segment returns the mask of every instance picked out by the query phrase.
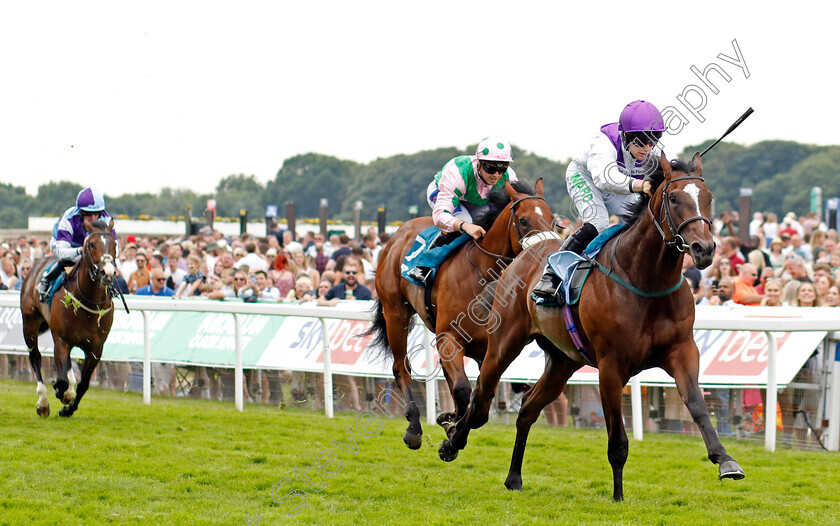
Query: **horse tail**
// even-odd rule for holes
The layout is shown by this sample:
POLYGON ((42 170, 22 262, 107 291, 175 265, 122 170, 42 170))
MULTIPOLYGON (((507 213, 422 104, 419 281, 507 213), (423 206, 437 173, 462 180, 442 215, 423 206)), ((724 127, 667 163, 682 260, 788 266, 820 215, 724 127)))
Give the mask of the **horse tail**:
POLYGON ((381 301, 377 299, 372 309, 373 318, 370 327, 365 331, 356 337, 374 336, 366 350, 371 353, 375 358, 386 358, 391 356, 386 327, 386 320, 381 301))

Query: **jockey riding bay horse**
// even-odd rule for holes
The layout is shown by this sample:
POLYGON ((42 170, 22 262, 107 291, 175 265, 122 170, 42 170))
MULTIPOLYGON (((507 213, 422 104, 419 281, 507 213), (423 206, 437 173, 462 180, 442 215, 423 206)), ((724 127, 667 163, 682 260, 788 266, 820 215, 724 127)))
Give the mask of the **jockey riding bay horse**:
POLYGON ((598 271, 593 269, 584 286, 573 319, 581 338, 575 343, 560 308, 536 306, 528 294, 541 278, 547 255, 559 249, 560 243, 546 240, 543 258, 520 256, 503 273, 496 291, 507 282, 524 280, 524 291, 508 302, 501 302, 497 292, 492 311, 501 318, 502 330, 488 334, 488 348, 468 411, 448 434, 440 449, 442 459, 451 461, 466 444, 469 431, 487 422, 490 405, 501 375, 528 342, 535 339, 546 354, 546 369, 520 409, 513 455, 505 486, 515 491, 522 488, 521 469, 528 433, 543 408, 559 396, 572 373, 591 361, 599 369, 599 386, 608 434, 608 459, 613 471, 613 499, 623 500, 622 472, 628 455, 628 442, 622 417, 621 396, 623 387, 632 376, 647 368, 660 367, 673 377, 680 394, 702 434, 711 461, 719 465, 719 478, 741 479, 745 475, 735 460, 727 454, 713 427, 698 383, 699 353, 693 337, 694 302, 690 287, 681 282, 683 253, 689 250, 698 269, 710 266, 715 249, 709 219, 712 196, 703 180, 700 154, 696 154, 691 162, 659 160, 663 171, 653 175, 652 198, 645 196, 638 204, 628 228, 605 245, 596 258, 598 271))
MULTIPOLYGON (((464 415, 472 389, 464 370, 464 355, 481 363, 486 349, 487 318, 477 319, 473 312, 484 284, 496 280, 504 267, 535 238, 556 237, 552 231, 553 215, 543 197, 543 184, 541 179, 536 182, 536 196, 523 182, 505 183, 505 194, 491 194, 491 205, 496 204, 501 211, 491 225, 481 224, 487 231, 480 241, 469 241, 459 248, 441 265, 431 289, 431 308, 427 310, 425 289, 401 278, 401 266, 417 235, 433 224, 430 217, 417 218, 407 222, 396 232, 382 251, 376 272, 375 286, 378 294, 373 323, 368 333, 376 336, 370 348, 379 347, 384 356, 393 355, 393 372, 398 386, 407 403, 405 415, 409 424, 403 440, 410 449, 417 449, 421 446, 422 432, 419 413, 410 390, 411 374, 407 356, 407 340, 413 314, 418 313, 428 329, 436 333, 437 347, 442 367, 456 406, 456 414, 441 415, 438 420, 441 424, 464 415)), ((489 310, 489 301, 484 310, 489 310)))
POLYGON ((49 329, 52 335, 57 376, 54 387, 56 397, 65 405, 59 412, 60 416, 71 417, 88 387, 92 374, 102 355, 103 347, 113 321, 113 303, 108 291, 115 277, 116 242, 112 231, 113 221, 109 224, 99 220, 83 223, 87 232, 80 260, 64 278, 63 286, 55 292, 50 304, 40 302, 36 287, 46 267, 56 261, 54 257, 47 258, 36 264, 23 283, 21 294, 21 304, 24 338, 36 376, 38 400, 36 407, 37 414, 46 417, 51 413, 41 370, 41 354, 38 348, 38 335, 49 329), (70 353, 74 346, 84 351, 85 357, 78 386, 72 369, 70 353))

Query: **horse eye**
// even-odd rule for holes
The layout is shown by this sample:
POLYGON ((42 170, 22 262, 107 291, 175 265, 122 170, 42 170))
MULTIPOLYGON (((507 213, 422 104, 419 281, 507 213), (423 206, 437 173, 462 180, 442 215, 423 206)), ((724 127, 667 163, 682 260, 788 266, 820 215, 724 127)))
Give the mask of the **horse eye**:
POLYGON ((672 204, 676 204, 677 203, 677 199, 675 195, 671 194, 669 196, 669 200, 672 204))
POLYGON ((521 226, 526 227, 528 223, 527 219, 523 217, 522 219, 521 217, 519 221, 521 226))

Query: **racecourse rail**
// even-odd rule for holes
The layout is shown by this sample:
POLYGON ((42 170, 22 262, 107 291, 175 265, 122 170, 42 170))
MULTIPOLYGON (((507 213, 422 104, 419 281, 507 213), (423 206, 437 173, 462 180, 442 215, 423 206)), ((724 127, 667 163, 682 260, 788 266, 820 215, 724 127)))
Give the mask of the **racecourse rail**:
MULTIPOLYGON (((336 307, 322 307, 311 304, 246 303, 206 300, 177 300, 144 296, 128 296, 127 301, 130 310, 141 312, 143 317, 143 399, 145 404, 151 404, 151 356, 149 318, 151 312, 173 312, 226 313, 232 316, 234 324, 235 359, 233 364, 226 365, 235 369, 234 379, 235 407, 241 412, 244 408, 241 315, 261 315, 312 318, 320 321, 323 362, 325 414, 329 418, 334 417, 331 351, 326 320, 343 320, 370 321, 372 302, 341 302, 336 307)), ((840 339, 840 318, 840 309, 825 308, 767 307, 738 307, 734 308, 712 307, 697 307, 694 330, 753 331, 763 332, 767 339, 767 364, 766 407, 776 407, 778 396, 776 342, 775 332, 826 332, 830 344, 840 339)), ((831 375, 829 428, 827 444, 829 450, 837 450, 840 442, 840 343, 836 348, 831 375)), ((633 422, 640 422, 642 418, 641 382, 638 376, 630 380, 633 422)), ((434 384, 440 374, 426 377, 426 395, 427 423, 435 423, 435 393, 434 384)), ((0 294, 0 308, 20 308, 20 298, 17 293, 0 294)), ((425 363, 433 364, 432 333, 424 329, 425 363)), ((765 411, 765 429, 775 429, 775 411, 765 411)), ((765 433, 765 449, 775 451, 776 433, 765 433)), ((27 350, 18 346, 5 345, 0 352, 18 354, 27 350)), ((633 425, 634 439, 642 440, 642 426, 633 425)), ((115 308, 122 309, 123 305, 117 300, 115 308)), ((414 323, 420 325, 419 319, 415 316, 414 323)))

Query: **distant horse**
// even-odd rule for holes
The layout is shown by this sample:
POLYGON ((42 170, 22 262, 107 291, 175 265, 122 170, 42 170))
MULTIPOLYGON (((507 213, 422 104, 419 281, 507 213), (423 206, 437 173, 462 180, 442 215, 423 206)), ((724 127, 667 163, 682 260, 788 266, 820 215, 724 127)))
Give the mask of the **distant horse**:
POLYGON ((398 230, 383 249, 377 267, 375 285, 379 298, 374 307, 374 321, 368 333, 375 335, 371 348, 379 347, 385 356, 393 354, 393 374, 406 402, 405 416, 409 424, 403 440, 410 449, 420 449, 422 432, 418 410, 410 391, 411 375, 407 352, 407 339, 413 314, 418 313, 429 330, 435 332, 442 367, 456 406, 456 413, 438 416, 441 426, 463 415, 468 403, 472 387, 464 371, 464 355, 481 363, 486 349, 486 331, 489 320, 476 318, 471 312, 485 284, 498 278, 502 270, 535 234, 552 235, 553 215, 543 197, 543 184, 541 179, 536 182, 536 194, 522 182, 505 183, 504 201, 497 203, 501 211, 491 224, 481 224, 488 231, 478 243, 470 241, 455 250, 440 267, 429 296, 426 290, 401 278, 401 265, 418 234, 433 224, 431 217, 417 218, 407 222, 398 230), (426 296, 431 298, 431 306, 427 311, 426 296))
POLYGON ((36 413, 44 418, 51 413, 41 370, 41 354, 38 348, 38 335, 50 329, 54 343, 54 357, 57 373, 54 385, 55 395, 65 406, 59 412, 60 416, 71 417, 88 387, 93 371, 101 359, 103 347, 113 322, 113 303, 107 289, 113 282, 115 275, 116 242, 113 233, 113 225, 97 220, 83 223, 87 234, 80 260, 64 278, 63 287, 55 292, 50 305, 40 302, 36 286, 45 268, 55 261, 54 257, 46 258, 35 265, 23 283, 21 294, 21 305, 24 339, 28 349, 31 363, 36 375, 38 399, 36 413), (72 369, 70 354, 74 346, 84 351, 85 357, 78 386, 72 369))
MULTIPOLYGON (((593 270, 583 289, 573 321, 599 370, 600 393, 608 432, 608 457, 613 473, 613 499, 623 500, 622 472, 628 455, 628 442, 622 418, 621 390, 632 376, 647 368, 660 367, 674 378, 680 394, 702 434, 711 461, 719 465, 719 478, 741 479, 745 475, 735 460, 727 454, 713 427, 698 383, 699 353, 693 338, 694 302, 690 288, 682 283, 683 251, 690 251, 698 269, 710 266, 715 249, 709 217, 712 195, 703 180, 699 153, 689 162, 660 160, 662 171, 652 180, 653 197, 640 200, 630 227, 605 245, 597 257, 601 272, 593 270)), ((536 306, 526 291, 505 305, 497 297, 492 310, 500 316, 503 329, 489 335, 488 349, 469 408, 441 448, 442 458, 466 447, 468 432, 487 422, 490 404, 501 375, 529 341, 535 339, 546 354, 546 370, 522 405, 517 421, 517 435, 506 487, 515 491, 522 488, 521 469, 528 433, 543 408, 559 396, 571 375, 589 361, 575 346, 560 308, 536 306)), ((540 278, 546 261, 520 256, 509 266, 500 281, 523 280, 531 291, 540 278)))

